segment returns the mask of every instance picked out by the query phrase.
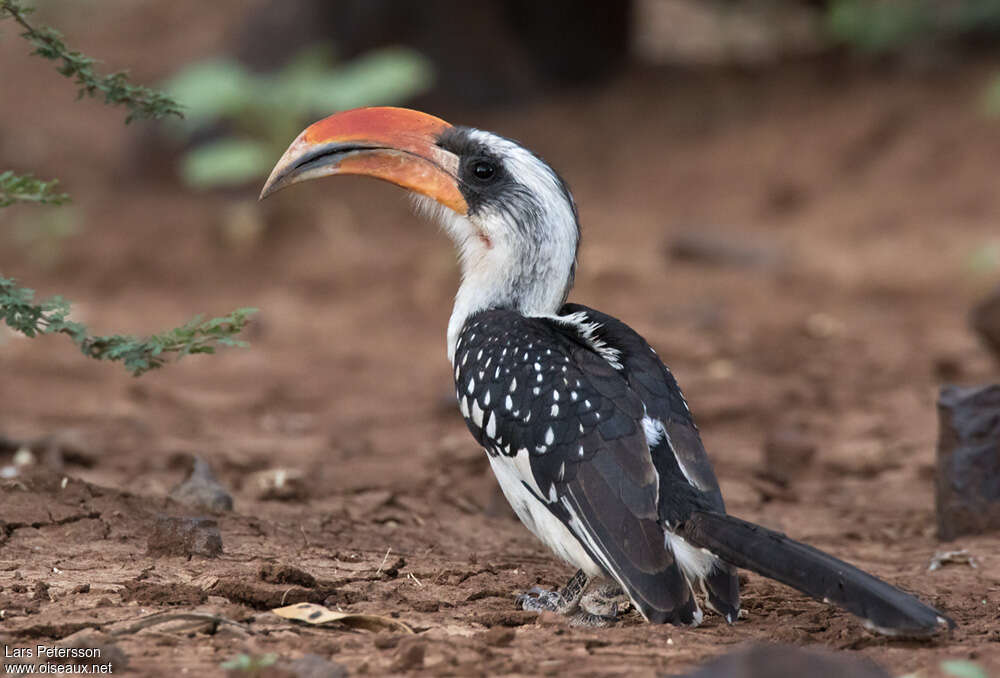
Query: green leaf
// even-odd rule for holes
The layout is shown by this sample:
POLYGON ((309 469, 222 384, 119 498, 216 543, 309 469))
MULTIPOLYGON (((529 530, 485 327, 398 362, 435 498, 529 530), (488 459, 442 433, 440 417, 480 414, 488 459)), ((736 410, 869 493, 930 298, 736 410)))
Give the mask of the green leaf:
POLYGON ((412 50, 401 48, 390 48, 363 55, 335 71, 318 75, 308 90, 308 101, 312 112, 321 113, 373 105, 389 105, 401 103, 427 90, 433 84, 433 70, 428 60, 412 50))
POLYGON ((991 274, 1000 269, 1000 240, 991 240, 983 243, 970 253, 967 264, 968 269, 972 272, 978 274, 991 274))
POLYGON ((933 28, 935 24, 935 17, 927 0, 915 0, 908 2, 883 2, 876 0, 836 0, 829 7, 826 22, 828 32, 836 39, 865 51, 876 53, 897 49, 933 28))
POLYGON ((964 660, 945 660, 940 663, 940 668, 945 674, 959 678, 990 678, 985 670, 977 664, 964 660))
POLYGON ((169 116, 183 117, 180 105, 161 92, 137 85, 132 85, 123 71, 100 77, 93 67, 95 60, 77 51, 71 50, 63 43, 61 33, 47 26, 35 26, 26 19, 33 9, 13 0, 0 0, 0 19, 10 17, 24 29, 20 35, 35 47, 32 54, 56 62, 56 71, 67 78, 72 78, 78 87, 78 98, 103 96, 104 102, 109 105, 123 105, 129 110, 125 123, 142 118, 159 118, 169 116))
POLYGON ((136 376, 165 364, 164 353, 175 353, 178 359, 186 355, 201 353, 213 353, 217 345, 234 346, 247 346, 233 337, 245 329, 256 309, 240 308, 223 317, 202 321, 199 316, 178 328, 143 339, 126 335, 90 336, 86 327, 80 323, 69 321, 70 304, 58 296, 39 303, 34 303, 34 290, 19 287, 14 280, 0 277, 0 318, 12 329, 29 337, 45 334, 60 333, 69 336, 86 356, 102 360, 123 361, 126 369, 136 376))
POLYGON ((256 141, 223 139, 195 149, 182 158, 182 175, 186 183, 193 187, 203 189, 222 186, 238 186, 265 176, 274 160, 273 152, 265 145, 256 141))
POLYGON ((987 114, 994 116, 1000 116, 1000 76, 996 76, 987 88, 984 95, 984 108, 987 114))
POLYGON ((6 207, 16 203, 32 203, 58 205, 69 201, 69 195, 62 193, 56 193, 55 189, 59 180, 44 181, 36 179, 31 175, 17 175, 11 171, 5 171, 0 174, 0 208, 6 207))
POLYGON ((232 672, 244 672, 253 674, 276 663, 279 655, 272 653, 265 653, 267 654, 255 655, 241 654, 220 664, 220 667, 232 672))
POLYGON ((256 94, 255 77, 236 61, 229 59, 214 59, 188 65, 162 85, 173 97, 185 102, 187 118, 192 126, 225 117, 238 115, 245 106, 253 105, 253 100, 256 94))

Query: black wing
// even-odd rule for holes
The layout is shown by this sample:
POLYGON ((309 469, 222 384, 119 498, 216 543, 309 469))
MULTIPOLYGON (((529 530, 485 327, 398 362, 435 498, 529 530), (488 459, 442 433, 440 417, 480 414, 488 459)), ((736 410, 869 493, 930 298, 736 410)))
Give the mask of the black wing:
MULTIPOLYGON (((645 340, 636 332, 618 319, 578 304, 565 304, 559 315, 582 314, 594 325, 593 338, 616 351, 622 374, 631 389, 644 403, 647 415, 663 423, 665 435, 650 451, 653 463, 659 475, 659 515, 665 526, 672 527, 683 523, 695 510, 725 513, 725 507, 715 474, 702 442, 696 425, 676 379, 645 340)), ((709 604, 731 622, 736 619, 739 609, 739 587, 737 573, 732 566, 721 563, 703 582, 709 604)))
POLYGON ((653 462, 661 478, 661 516, 669 524, 676 524, 687 517, 684 513, 699 507, 724 512, 724 504, 715 474, 702 442, 697 428, 676 379, 645 340, 626 324, 615 318, 578 304, 565 304, 560 314, 582 313, 597 326, 593 336, 618 352, 624 378, 643 403, 649 416, 663 423, 667 435, 664 443, 652 451, 653 462), (669 506, 670 498, 685 494, 688 501, 684 509, 674 509, 669 506), (692 493, 678 485, 692 485, 698 492, 692 493))
POLYGON ((690 590, 666 546, 659 521, 657 477, 642 428, 643 402, 617 370, 605 361, 571 326, 553 319, 525 317, 513 311, 491 310, 471 316, 460 335, 455 356, 457 396, 471 432, 490 454, 514 457, 524 450, 529 454, 531 477, 521 481, 576 536, 588 554, 622 585, 644 616, 652 620, 690 622, 696 608, 690 590))

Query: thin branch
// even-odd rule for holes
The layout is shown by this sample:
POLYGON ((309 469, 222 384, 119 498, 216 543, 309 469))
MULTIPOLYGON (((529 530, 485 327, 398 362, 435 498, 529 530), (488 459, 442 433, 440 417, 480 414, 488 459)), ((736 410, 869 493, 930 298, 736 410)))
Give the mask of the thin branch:
POLYGON ((0 0, 0 19, 5 13, 23 28, 21 35, 35 47, 32 54, 58 62, 57 70, 61 75, 73 79, 79 87, 78 98, 86 96, 96 98, 102 95, 105 103, 109 105, 122 105, 129 109, 126 124, 135 119, 160 118, 172 115, 183 118, 182 106, 162 92, 129 83, 127 73, 123 71, 100 77, 93 68, 95 60, 78 51, 70 50, 63 42, 61 33, 47 26, 34 26, 26 17, 34 10, 23 6, 15 0, 0 0))
POLYGON ((0 172, 0 209, 16 203, 28 203, 58 205, 63 204, 69 201, 68 194, 54 192, 59 180, 44 181, 37 179, 30 175, 17 175, 10 171, 0 172))
POLYGON ((33 290, 19 287, 14 280, 0 277, 0 317, 11 329, 29 337, 56 333, 68 335, 86 356, 96 359, 123 362, 126 369, 135 376, 163 366, 168 354, 175 354, 178 359, 190 354, 213 354, 218 347, 246 347, 246 343, 235 338, 248 324, 256 309, 240 308, 225 316, 205 321, 199 316, 178 328, 145 338, 123 335, 92 336, 82 323, 70 321, 71 305, 59 296, 35 304, 33 290))

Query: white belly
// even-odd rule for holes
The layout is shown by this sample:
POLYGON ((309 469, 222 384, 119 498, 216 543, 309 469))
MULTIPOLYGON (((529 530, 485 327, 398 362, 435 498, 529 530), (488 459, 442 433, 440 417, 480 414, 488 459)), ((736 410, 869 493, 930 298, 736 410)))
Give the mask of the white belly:
POLYGON ((493 471, 507 500, 523 524, 561 559, 593 576, 603 576, 603 571, 586 552, 580 542, 566 526, 534 495, 525 488, 522 481, 526 482, 541 496, 545 496, 536 485, 530 470, 527 450, 523 450, 514 457, 509 457, 502 455, 488 456, 493 471))

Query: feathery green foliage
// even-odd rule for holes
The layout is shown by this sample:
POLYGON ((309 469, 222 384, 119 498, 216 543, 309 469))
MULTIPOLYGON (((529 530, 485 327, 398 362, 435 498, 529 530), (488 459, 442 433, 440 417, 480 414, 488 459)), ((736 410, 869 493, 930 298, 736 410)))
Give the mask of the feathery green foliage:
POLYGON ((240 308, 223 317, 204 320, 200 315, 182 326, 166 332, 143 338, 126 335, 92 336, 83 324, 69 320, 71 304, 59 296, 36 303, 33 290, 19 287, 14 280, 0 277, 0 318, 12 329, 29 337, 57 333, 68 335, 86 356, 96 359, 123 362, 126 369, 136 377, 165 364, 167 355, 176 354, 177 359, 192 354, 204 353, 211 354, 220 346, 246 346, 245 342, 233 338, 245 328, 256 309, 240 308))
POLYGON ((111 105, 122 105, 129 109, 126 124, 135 119, 158 118, 169 116, 183 117, 180 104, 162 92, 130 83, 126 72, 121 71, 102 76, 98 75, 93 68, 95 60, 77 51, 71 50, 65 45, 59 32, 47 26, 35 26, 28 21, 27 17, 33 10, 20 4, 17 0, 0 0, 0 20, 6 15, 19 24, 23 30, 21 35, 35 47, 33 54, 58 63, 57 70, 63 76, 74 79, 79 88, 78 97, 103 97, 105 103, 111 105))
POLYGON ((215 59, 189 64, 163 85, 169 93, 186 103, 186 121, 173 125, 181 134, 192 135, 200 128, 220 124, 233 132, 231 137, 200 145, 183 156, 182 176, 190 186, 201 189, 239 185, 266 177, 274 161, 306 123, 335 111, 365 106, 399 104, 427 90, 432 83, 434 74, 430 62, 418 53, 404 48, 384 48, 338 64, 329 48, 319 46, 305 48, 284 68, 272 74, 257 74, 232 59, 215 59))
POLYGON ((889 2, 882 0, 833 0, 827 4, 826 27, 829 34, 836 40, 863 52, 882 54, 898 52, 916 43, 977 33, 994 34, 1000 31, 1000 0, 900 0, 889 2))
POLYGON ((57 205, 63 204, 69 200, 69 196, 64 193, 58 193, 54 190, 58 183, 58 180, 45 181, 36 179, 31 175, 17 175, 11 171, 0 172, 0 208, 6 207, 16 203, 31 203, 57 205))
MULTIPOLYGON (((179 359, 189 354, 214 353, 219 346, 245 346, 246 343, 235 338, 247 325, 256 308, 240 308, 223 317, 205 320, 200 316, 173 330, 143 338, 126 335, 90 335, 86 325, 70 320, 71 304, 58 296, 36 303, 33 290, 21 287, 13 280, 0 276, 0 319, 13 330, 31 338, 46 334, 65 334, 89 357, 100 360, 119 361, 135 376, 163 366, 171 353, 179 359)), ((94 69, 95 60, 65 46, 60 33, 47 26, 34 26, 26 19, 31 10, 15 0, 0 0, 0 19, 11 18, 23 28, 22 36, 34 46, 33 54, 57 62, 59 74, 74 79, 79 88, 78 97, 102 97, 105 104, 126 107, 129 111, 125 123, 138 119, 172 116, 183 118, 180 104, 164 93, 130 83, 124 71, 100 77, 94 69)), ((69 195, 54 191, 58 182, 38 180, 29 175, 18 175, 10 170, 0 173, 0 209, 18 203, 59 205, 69 201, 69 195)))

